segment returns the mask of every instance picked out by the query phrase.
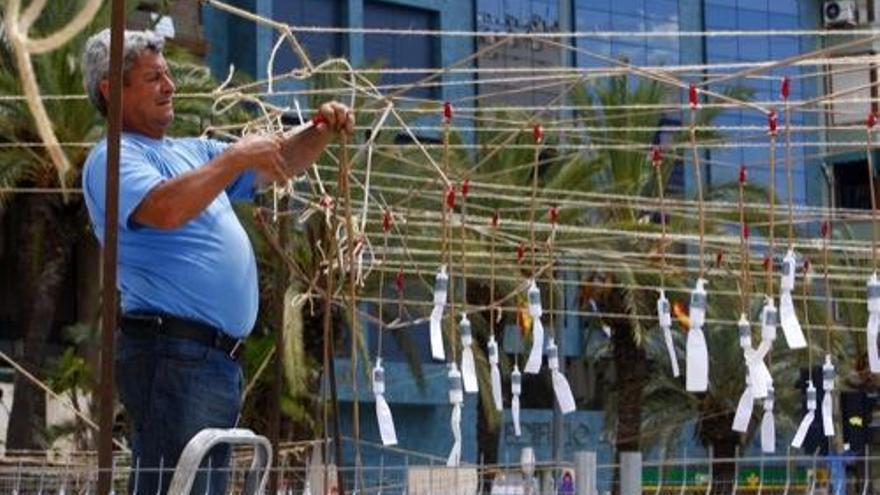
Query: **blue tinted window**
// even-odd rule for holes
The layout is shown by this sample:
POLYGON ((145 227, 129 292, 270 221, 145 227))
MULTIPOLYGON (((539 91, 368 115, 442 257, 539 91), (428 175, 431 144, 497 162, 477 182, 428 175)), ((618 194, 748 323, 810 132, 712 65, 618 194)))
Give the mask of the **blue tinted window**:
POLYGON ((717 29, 720 30, 733 30, 737 28, 737 12, 734 8, 710 5, 706 5, 706 26, 707 30, 717 29))
POLYGON ((608 66, 608 62, 591 55, 592 54, 609 57, 611 53, 611 45, 609 41, 584 39, 578 42, 578 47, 585 51, 577 54, 577 60, 578 66, 587 67, 603 67, 608 66))
POLYGON ((766 12, 749 10, 745 9, 741 9, 737 11, 738 24, 738 28, 742 30, 766 30, 768 23, 768 17, 766 12))
POLYGON ((799 6, 797 0, 769 0, 767 7, 768 11, 773 12, 780 13, 791 14, 796 16, 799 12, 799 6))
POLYGON ((660 37, 656 38, 649 38, 647 41, 647 46, 649 50, 655 50, 669 52, 675 54, 674 60, 678 61, 679 46, 679 42, 677 38, 667 37, 660 37))
MULTIPOLYGON (((755 168, 761 169, 766 176, 768 170, 766 165, 769 163, 769 155, 766 149, 755 147, 747 147, 743 149, 743 155, 742 159, 746 166, 754 169, 755 168)), ((756 175, 751 173, 750 169, 750 175, 756 175)))
POLYGON ((559 4, 555 1, 551 2, 543 2, 535 0, 531 5, 531 14, 546 19, 558 19, 558 8, 559 4))
POLYGON ((764 61, 769 59, 769 39, 765 36, 759 37, 742 37, 738 40, 739 48, 739 55, 743 61, 764 61))
POLYGON ((627 61, 627 62, 635 64, 645 64, 646 60, 646 50, 643 44, 635 44, 614 42, 612 45, 612 56, 618 59, 627 61))
MULTIPOLYGON (((427 36, 405 36, 371 35, 364 35, 364 50, 365 60, 370 64, 378 63, 385 67, 396 68, 429 68, 437 66, 437 61, 434 38, 427 36)), ((368 28, 413 29, 435 29, 437 14, 435 11, 414 8, 376 1, 364 1, 364 25, 368 28)), ((407 84, 422 78, 427 74, 391 74, 383 75, 380 84, 407 84)), ((420 87, 407 92, 404 96, 431 98, 437 89, 430 87, 420 87)))
POLYGON ((575 9, 586 8, 600 10, 604 10, 609 11, 611 8, 612 0, 575 0, 575 9))
POLYGON ((641 15, 644 11, 644 0, 614 0, 611 4, 611 11, 617 13, 622 13, 632 15, 641 15))
POLYGON ((598 11, 586 9, 579 9, 576 11, 577 17, 577 27, 578 31, 603 31, 611 29, 611 16, 610 12, 604 11, 598 11))
POLYGON ((798 29, 798 17, 793 15, 772 14, 768 16, 768 25, 771 29, 786 30, 798 29))
POLYGON ((674 51, 652 48, 649 43, 647 50, 646 61, 647 65, 673 65, 678 63, 678 51, 674 51))
POLYGON ((479 14, 485 13, 489 13, 495 16, 499 16, 503 14, 504 10, 503 0, 479 0, 479 14))
POLYGON ((797 55, 799 52, 797 39, 793 37, 774 37, 770 45, 770 52, 772 57, 776 59, 782 59, 791 57, 797 55))
POLYGON ((768 0, 737 0, 736 3, 737 7, 744 9, 758 10, 763 11, 767 9, 768 0))
MULTIPOLYGON (((342 2, 338 0, 305 0, 297 2, 290 2, 279 0, 275 0, 273 7, 273 12, 276 19, 293 25, 308 26, 336 26, 341 25, 342 17, 342 2)), ((296 38, 303 46, 312 61, 317 63, 326 59, 343 55, 343 40, 341 34, 325 33, 299 33, 296 38)), ((282 48, 276 60, 275 73, 287 71, 302 65, 298 57, 291 50, 282 48)))
POLYGON ((527 18, 530 13, 530 0, 504 0, 504 14, 519 19, 527 18))
POLYGON ((720 36, 718 37, 711 37, 706 40, 708 56, 709 55, 709 62, 715 62, 719 60, 736 60, 738 57, 738 44, 735 37, 720 36))
POLYGON ((679 13, 679 5, 677 0, 652 0, 645 3, 645 12, 649 17, 664 20, 677 20, 679 13))
POLYGON ((644 24, 642 16, 637 16, 618 14, 612 14, 612 28, 617 31, 640 32, 644 30, 644 24))

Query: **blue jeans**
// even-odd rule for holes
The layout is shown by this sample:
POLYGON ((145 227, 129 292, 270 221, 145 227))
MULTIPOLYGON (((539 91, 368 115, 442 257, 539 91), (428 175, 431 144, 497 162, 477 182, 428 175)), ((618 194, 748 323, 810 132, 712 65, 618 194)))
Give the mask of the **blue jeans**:
MULTIPOLYGON (((116 332, 115 375, 120 399, 131 420, 132 475, 129 480, 129 493, 140 495, 153 495, 166 493, 181 453, 190 439, 205 427, 230 428, 236 425, 241 405, 243 379, 240 365, 221 350, 192 341, 160 336, 149 339, 138 339, 116 332)), ((204 494, 209 486, 211 495, 225 493, 230 447, 223 445, 210 450, 190 493, 204 494)))

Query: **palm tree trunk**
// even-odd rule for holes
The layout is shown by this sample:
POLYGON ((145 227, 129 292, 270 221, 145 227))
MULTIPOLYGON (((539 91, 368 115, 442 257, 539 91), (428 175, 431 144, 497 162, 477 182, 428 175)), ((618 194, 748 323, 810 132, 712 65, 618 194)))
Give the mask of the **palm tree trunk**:
MULTIPOLYGON (((734 459, 740 442, 740 434, 733 431, 730 426, 733 420, 733 414, 721 404, 710 403, 704 406, 698 427, 698 434, 703 444, 712 446, 714 458, 721 459, 734 459)), ((732 493, 735 471, 735 462, 720 462, 713 465, 712 494, 726 495, 732 493)))
MULTIPOLYGON (((620 454, 624 452, 640 452, 640 445, 642 406, 642 396, 647 377, 647 363, 644 349, 635 342, 632 326, 627 322, 622 322, 617 326, 613 328, 611 337, 613 345, 613 353, 617 378, 617 386, 619 390, 618 401, 618 414, 616 431, 615 450, 618 466, 620 459, 620 454)), ((620 480, 619 469, 614 471, 616 480, 620 480)), ((619 483, 615 483, 615 487, 620 487, 619 483)))
MULTIPOLYGON (((23 199, 19 204, 23 209, 21 220, 22 240, 19 265, 21 270, 19 282, 25 289, 23 301, 30 305, 23 309, 23 325, 24 333, 22 354, 19 358, 22 365, 39 379, 44 379, 43 367, 45 362, 46 344, 52 330, 63 283, 69 271, 69 266, 78 233, 84 230, 80 221, 81 201, 75 201, 65 205, 58 198, 31 197, 23 199)), ((9 450, 46 448, 45 393, 21 374, 17 374, 14 383, 13 403, 7 436, 6 445, 9 450)))

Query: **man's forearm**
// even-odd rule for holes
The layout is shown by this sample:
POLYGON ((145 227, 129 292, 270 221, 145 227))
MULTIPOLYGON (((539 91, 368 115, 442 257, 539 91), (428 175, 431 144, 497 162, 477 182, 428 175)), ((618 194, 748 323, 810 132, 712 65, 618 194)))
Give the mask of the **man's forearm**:
POLYGON ((317 130, 316 126, 309 124, 304 124, 285 135, 281 147, 281 152, 284 159, 284 166, 287 176, 296 176, 308 170, 315 162, 331 138, 331 132, 317 130))
POLYGON ((235 153, 227 151, 200 167, 163 182, 153 189, 140 204, 133 214, 134 221, 143 225, 161 229, 174 229, 183 225, 198 215, 232 182, 244 171, 235 153))

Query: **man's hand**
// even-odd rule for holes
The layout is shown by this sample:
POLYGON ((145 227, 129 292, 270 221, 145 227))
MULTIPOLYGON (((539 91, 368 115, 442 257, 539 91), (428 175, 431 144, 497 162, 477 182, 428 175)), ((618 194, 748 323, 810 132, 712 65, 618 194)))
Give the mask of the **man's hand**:
MULTIPOLYGON (((326 126, 337 132, 342 132, 350 135, 353 131, 355 122, 353 112, 345 105, 335 101, 331 101, 323 104, 319 107, 318 113, 326 122, 326 126)), ((324 124, 318 124, 319 130, 324 124)))
POLYGON ((259 173, 262 178, 268 182, 275 181, 285 181, 288 177, 286 171, 284 158, 282 154, 282 137, 273 135, 249 135, 229 146, 227 152, 231 154, 242 171, 247 168, 253 169, 259 173))
POLYGON ((317 115, 321 117, 315 119, 316 124, 310 126, 298 133, 284 135, 281 152, 285 162, 285 169, 288 175, 296 175, 308 169, 316 160, 326 147, 335 132, 350 134, 354 131, 354 115, 346 105, 333 101, 321 105, 317 115))

